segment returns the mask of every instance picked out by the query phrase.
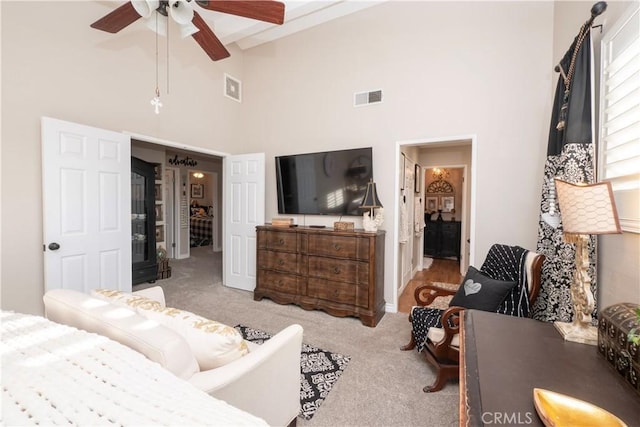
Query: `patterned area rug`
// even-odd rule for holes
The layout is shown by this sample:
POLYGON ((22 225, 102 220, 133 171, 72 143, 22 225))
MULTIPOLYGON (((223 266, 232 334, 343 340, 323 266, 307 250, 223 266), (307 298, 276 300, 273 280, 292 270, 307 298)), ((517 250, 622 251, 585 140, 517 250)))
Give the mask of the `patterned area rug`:
MULTIPOLYGON (((303 343, 301 351, 301 385, 300 400, 301 408, 299 416, 307 420, 311 419, 333 387, 350 361, 351 357, 323 350, 303 343)), ((271 337, 269 333, 242 325, 235 326, 246 340, 260 345, 271 337)))
MULTIPOLYGON (((451 300, 454 296, 445 296, 441 297, 437 297, 429 306, 430 307, 444 310, 448 308, 451 300)), ((449 289, 455 291, 457 291, 460 285, 461 284, 457 284, 442 282, 432 282, 432 285, 442 288, 449 289)))

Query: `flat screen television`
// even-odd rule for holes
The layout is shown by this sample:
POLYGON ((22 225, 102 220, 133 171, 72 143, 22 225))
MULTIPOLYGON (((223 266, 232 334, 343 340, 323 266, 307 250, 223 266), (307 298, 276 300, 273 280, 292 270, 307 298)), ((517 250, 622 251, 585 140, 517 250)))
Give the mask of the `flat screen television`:
POLYGON ((359 207, 365 195, 367 184, 372 177, 372 147, 283 156, 275 157, 278 209, 279 214, 342 215, 360 216, 363 212, 359 207))

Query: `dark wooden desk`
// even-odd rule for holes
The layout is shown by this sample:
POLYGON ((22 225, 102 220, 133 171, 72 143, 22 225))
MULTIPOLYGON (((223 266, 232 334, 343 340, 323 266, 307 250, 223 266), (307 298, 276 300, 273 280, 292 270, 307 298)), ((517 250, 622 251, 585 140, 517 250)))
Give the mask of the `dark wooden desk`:
POLYGON ((543 426, 533 404, 533 388, 541 388, 565 394, 594 404, 616 415, 631 427, 640 426, 640 398, 625 381, 616 375, 594 346, 564 341, 552 324, 529 319, 519 318, 473 310, 465 310, 461 351, 460 426, 501 425, 522 425, 543 426))

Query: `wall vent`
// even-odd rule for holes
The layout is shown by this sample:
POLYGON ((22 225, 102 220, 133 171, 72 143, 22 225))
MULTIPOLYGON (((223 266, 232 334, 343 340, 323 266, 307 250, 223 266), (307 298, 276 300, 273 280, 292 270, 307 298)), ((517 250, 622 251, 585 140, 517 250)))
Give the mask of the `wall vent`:
POLYGON ((242 92, 242 86, 241 81, 225 73, 224 76, 224 84, 223 91, 223 95, 238 102, 242 102, 241 99, 242 95, 241 90, 242 92))
POLYGON ((364 92, 354 93, 354 107, 376 104, 381 103, 383 98, 381 89, 377 90, 364 92))

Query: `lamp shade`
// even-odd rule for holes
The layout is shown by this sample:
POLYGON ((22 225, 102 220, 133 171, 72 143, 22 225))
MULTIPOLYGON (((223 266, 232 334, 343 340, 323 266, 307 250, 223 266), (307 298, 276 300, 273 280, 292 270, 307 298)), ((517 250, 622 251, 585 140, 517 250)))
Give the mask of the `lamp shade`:
POLYGON ((190 4, 183 0, 178 0, 170 3, 170 9, 169 13, 175 22, 182 25, 186 24, 191 23, 194 16, 194 12, 190 4))
POLYGON ((581 234, 618 234, 622 232, 620 226, 612 189, 610 182, 603 182, 591 184, 573 184, 555 179, 556 189, 564 233, 581 234))
POLYGON ((194 34, 199 31, 199 28, 195 26, 192 22, 188 22, 188 23, 180 25, 180 33, 182 38, 185 38, 194 34))
POLYGON ((361 209, 368 209, 381 208, 383 207, 378 197, 377 193, 376 184, 371 179, 367 185, 366 192, 362 203, 360 206, 361 209))
POLYGON ((132 0, 131 3, 137 13, 143 18, 149 18, 152 12, 156 10, 159 6, 159 0, 132 0))

